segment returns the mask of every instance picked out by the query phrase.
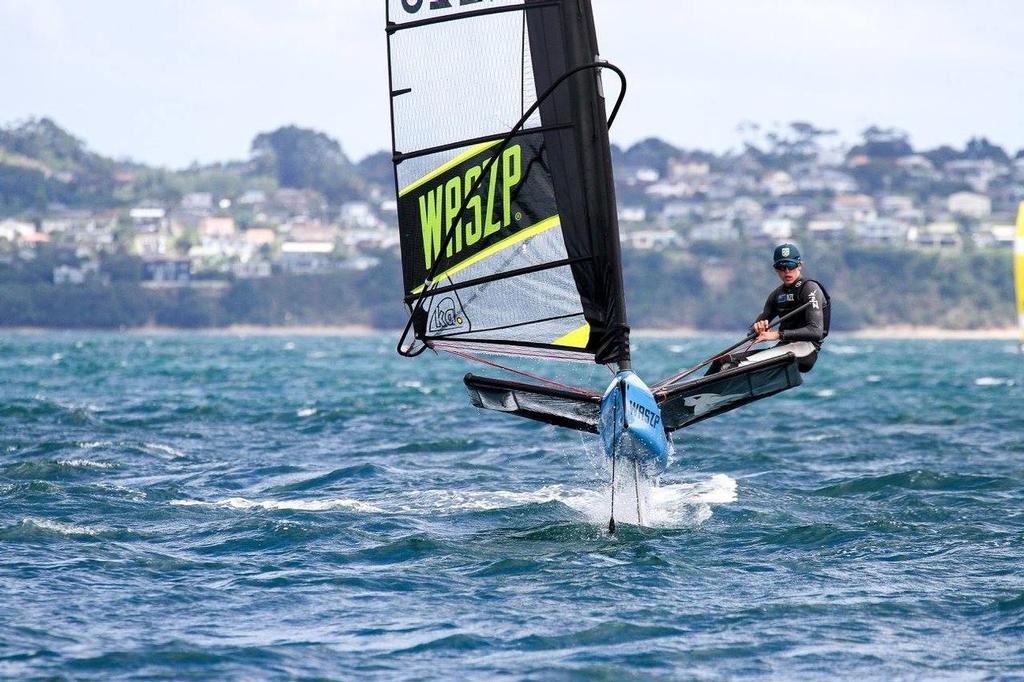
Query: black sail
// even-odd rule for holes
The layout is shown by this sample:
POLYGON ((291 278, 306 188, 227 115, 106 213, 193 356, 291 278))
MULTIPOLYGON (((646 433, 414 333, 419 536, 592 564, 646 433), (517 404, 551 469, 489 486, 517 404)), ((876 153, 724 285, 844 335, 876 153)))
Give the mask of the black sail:
POLYGON ((405 299, 414 312, 413 327, 417 338, 434 347, 612 362, 628 360, 628 341, 611 162, 593 18, 589 0, 387 0, 387 11, 393 142, 405 299))

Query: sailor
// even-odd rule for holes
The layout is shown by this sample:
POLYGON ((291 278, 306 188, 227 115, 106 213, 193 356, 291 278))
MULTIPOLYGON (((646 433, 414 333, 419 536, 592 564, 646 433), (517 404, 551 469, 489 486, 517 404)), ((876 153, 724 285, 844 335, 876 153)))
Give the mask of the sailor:
POLYGON ((807 372, 813 367, 822 344, 829 331, 830 319, 830 297, 822 285, 814 280, 804 278, 802 274, 802 260, 799 248, 795 244, 786 243, 775 247, 773 255, 773 265, 782 284, 767 297, 763 310, 751 327, 752 331, 758 335, 753 343, 779 341, 773 348, 757 352, 730 355, 714 362, 709 370, 708 375, 724 369, 766 360, 789 352, 798 357, 798 371, 807 372), (768 329, 772 320, 781 317, 805 304, 810 304, 800 312, 780 324, 778 331, 768 329))

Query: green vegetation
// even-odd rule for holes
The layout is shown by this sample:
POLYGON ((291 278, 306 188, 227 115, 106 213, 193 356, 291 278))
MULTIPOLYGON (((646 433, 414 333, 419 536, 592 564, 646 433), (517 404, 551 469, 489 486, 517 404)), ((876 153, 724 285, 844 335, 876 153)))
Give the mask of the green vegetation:
MULTIPOLYGON (((332 203, 358 198, 366 193, 367 180, 343 152, 339 143, 321 132, 290 126, 257 135, 252 142, 250 160, 194 166, 178 171, 148 167, 128 161, 117 161, 89 151, 84 142, 65 131, 47 117, 8 127, 0 126, 0 217, 43 214, 53 205, 90 210, 128 207, 143 201, 159 201, 173 205, 190 192, 210 192, 218 196, 236 196, 253 189, 271 191, 280 187, 315 191, 332 203)), ((371 158, 367 168, 376 180, 379 175, 389 186, 392 182, 389 176, 381 173, 379 160, 371 158)))
MULTIPOLYGON (((896 325, 936 326, 957 329, 1012 326, 1014 319, 1012 260, 1009 249, 966 251, 962 253, 806 242, 804 275, 821 281, 831 294, 833 303, 832 326, 837 331, 896 325)), ((727 244, 695 244, 687 254, 626 253, 624 263, 630 321, 634 327, 665 327, 682 326, 722 330, 743 328, 759 313, 768 293, 779 284, 770 264, 770 248, 727 244)))
MULTIPOLYGON (((141 261, 129 255, 109 256, 103 267, 112 276, 110 285, 55 286, 49 283, 49 271, 58 261, 54 252, 43 251, 35 261, 21 264, 16 272, 11 265, 0 265, 0 326, 32 326, 62 328, 117 328, 156 325, 190 328, 245 324, 268 325, 366 325, 393 330, 405 322, 405 310, 400 304, 401 266, 396 256, 388 252, 374 254, 382 263, 371 270, 237 280, 212 287, 154 288, 140 285, 141 261)), ((930 251, 810 243, 805 246, 807 276, 820 279, 833 297, 833 330, 846 330, 892 325, 928 325, 957 329, 1010 326, 1014 320, 1010 251, 989 250, 955 254, 930 251)), ((767 247, 698 243, 689 252, 664 254, 652 251, 627 251, 624 255, 624 273, 631 326, 653 328, 689 327, 728 331, 742 330, 755 317, 777 280, 769 264, 767 247)))

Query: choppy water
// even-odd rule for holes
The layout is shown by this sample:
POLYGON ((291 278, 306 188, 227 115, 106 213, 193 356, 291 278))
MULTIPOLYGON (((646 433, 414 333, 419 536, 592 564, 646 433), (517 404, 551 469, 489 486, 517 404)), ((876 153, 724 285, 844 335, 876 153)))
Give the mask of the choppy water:
MULTIPOLYGON (((459 379, 468 366, 450 359, 398 359, 388 339, 70 335, 0 336, 0 676, 430 679, 829 678, 1010 678, 1024 675, 1024 363, 1010 342, 891 342, 833 339, 804 387, 676 434, 676 453, 662 484, 643 498, 653 528, 621 524, 617 536, 606 535, 607 483, 602 461, 579 435, 470 408, 459 379)), ((637 340, 637 369, 653 380, 729 342, 721 339, 637 340)))

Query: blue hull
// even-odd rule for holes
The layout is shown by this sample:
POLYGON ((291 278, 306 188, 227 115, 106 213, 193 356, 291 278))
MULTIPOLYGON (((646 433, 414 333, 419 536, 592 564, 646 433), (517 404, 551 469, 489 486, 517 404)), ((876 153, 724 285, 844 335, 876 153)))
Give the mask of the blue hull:
POLYGON ((626 370, 618 373, 603 395, 600 407, 600 432, 606 454, 609 458, 613 456, 636 462, 643 473, 649 477, 657 476, 665 471, 668 461, 669 444, 660 409, 651 391, 634 372, 626 370))

